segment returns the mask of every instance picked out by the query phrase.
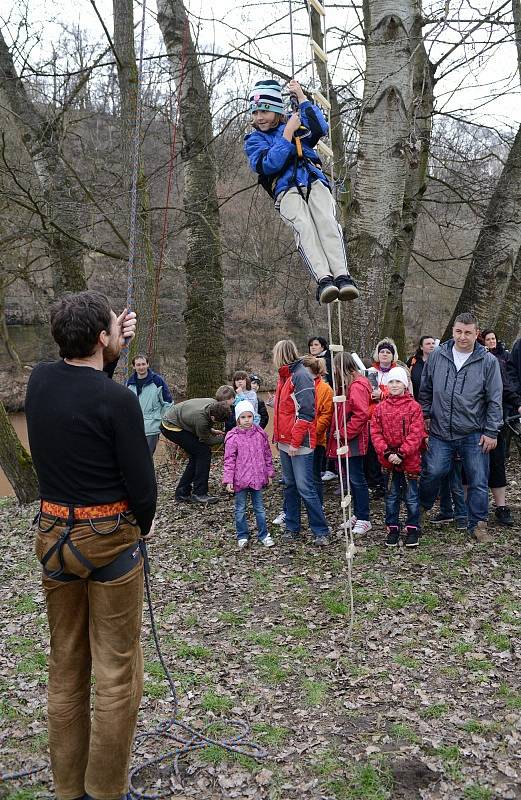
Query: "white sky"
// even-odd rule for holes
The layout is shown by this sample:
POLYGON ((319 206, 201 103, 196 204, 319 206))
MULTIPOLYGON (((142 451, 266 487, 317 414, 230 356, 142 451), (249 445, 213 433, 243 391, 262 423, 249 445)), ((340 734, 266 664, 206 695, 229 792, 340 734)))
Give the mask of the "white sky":
MULTIPOLYGON (((512 41, 498 43, 505 36, 513 38, 513 26, 484 26, 468 38, 466 43, 445 60, 438 70, 439 81, 435 89, 437 110, 496 127, 517 127, 521 122, 521 110, 516 48, 512 41), (488 41, 497 44, 480 58, 472 60, 482 50, 488 41)), ((245 45, 248 51, 285 71, 290 72, 290 44, 288 14, 289 0, 245 0, 241 6, 238 0, 187 0, 187 6, 193 15, 202 19, 198 40, 206 47, 225 52, 230 50, 230 44, 241 45, 251 37, 256 37, 255 43, 245 45)), ((105 44, 103 31, 89 0, 53 0, 52 4, 41 0, 29 0, 29 17, 31 29, 41 34, 41 42, 31 53, 31 60, 36 60, 46 53, 50 53, 52 44, 58 41, 62 25, 78 25, 87 32, 88 37, 105 44)), ((327 15, 328 27, 351 31, 348 48, 338 59, 336 52, 332 54, 334 84, 352 83, 357 96, 361 96, 362 86, 358 77, 363 66, 364 56, 358 19, 362 12, 352 7, 348 9, 330 9, 327 15)), ((440 26, 430 25, 425 28, 431 45, 431 59, 436 61, 473 26, 477 7, 483 16, 500 5, 501 0, 492 3, 482 0, 472 3, 474 11, 466 1, 455 3, 449 2, 448 25, 440 26), (458 15, 469 22, 453 22, 458 15)), ((296 64, 305 64, 309 57, 306 36, 308 29, 307 13, 302 0, 292 0, 296 64)), ((155 18, 156 10, 155 0, 147 0, 146 50, 148 54, 159 54, 164 48, 155 18)), ((20 13, 20 0, 7 0, 4 20, 9 19, 11 31, 20 13)), ((112 31, 112 0, 97 0, 97 5, 106 22, 108 29, 112 31)), ((446 3, 440 0, 431 0, 430 5, 424 7, 424 13, 438 18, 446 3)), ((240 67, 245 85, 266 73, 254 68, 240 67)), ((331 52, 338 43, 337 35, 330 33, 327 46, 331 52)), ((300 75, 305 86, 311 86, 311 69, 300 75)), ((141 17, 141 3, 135 2, 136 23, 141 17)), ((510 7, 504 9, 509 15, 505 20, 511 19, 510 7)))

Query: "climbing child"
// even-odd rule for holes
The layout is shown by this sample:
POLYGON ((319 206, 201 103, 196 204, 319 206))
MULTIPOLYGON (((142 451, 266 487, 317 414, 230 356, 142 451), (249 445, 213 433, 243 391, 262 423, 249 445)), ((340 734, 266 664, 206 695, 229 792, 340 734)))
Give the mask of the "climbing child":
POLYGON ((287 119, 285 115, 280 84, 274 80, 262 80, 255 84, 250 95, 250 110, 253 116, 253 132, 245 137, 244 147, 252 170, 257 173, 259 182, 275 201, 275 207, 282 219, 293 231, 298 251, 317 284, 317 300, 322 303, 330 303, 336 299, 353 300, 359 296, 358 290, 348 271, 346 253, 342 230, 335 217, 335 203, 318 155, 314 149, 320 138, 328 132, 328 125, 320 109, 308 101, 299 83, 295 80, 289 81, 288 88, 298 101, 299 109, 287 119))
POLYGON ((386 472, 386 485, 385 502, 387 533, 386 546, 397 547, 400 537, 400 502, 404 490, 407 511, 405 547, 416 547, 419 543, 419 519, 420 511, 418 489, 418 480, 421 468, 421 452, 424 446, 426 435, 422 410, 418 402, 414 400, 408 389, 409 377, 404 367, 394 367, 388 372, 386 385, 389 394, 377 407, 371 419, 370 428, 371 439, 379 459, 386 472))
POLYGON ((258 541, 266 547, 272 547, 274 542, 268 531, 262 496, 262 491, 265 486, 270 484, 274 474, 270 445, 265 431, 253 422, 254 416, 253 406, 247 399, 238 403, 235 408, 237 426, 226 434, 225 445, 223 482, 228 492, 235 493, 235 521, 238 547, 242 550, 249 544, 249 534, 246 516, 246 506, 248 494, 251 498, 256 520, 258 541))

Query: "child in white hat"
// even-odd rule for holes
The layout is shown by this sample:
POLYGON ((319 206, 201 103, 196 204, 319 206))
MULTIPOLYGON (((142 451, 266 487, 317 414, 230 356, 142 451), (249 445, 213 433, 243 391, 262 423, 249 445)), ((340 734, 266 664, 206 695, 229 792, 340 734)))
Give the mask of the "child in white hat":
POLYGON ((421 468, 421 452, 425 445, 426 434, 422 410, 420 406, 408 392, 409 376, 405 368, 396 366, 388 372, 386 385, 389 394, 376 408, 370 424, 371 439, 380 462, 386 473, 386 483, 385 502, 387 533, 386 546, 397 547, 400 537, 400 504, 404 490, 407 510, 405 547, 418 547, 420 533, 419 522, 420 510, 418 490, 418 481, 421 468))
POLYGON ((254 423, 254 407, 250 401, 244 400, 235 405, 236 427, 229 431, 225 439, 224 469, 223 482, 228 492, 235 494, 235 521, 238 547, 242 550, 248 546, 249 535, 246 511, 248 494, 251 498, 254 512, 256 517, 258 541, 265 547, 272 547, 274 542, 268 531, 262 495, 264 487, 270 484, 274 474, 274 470, 268 436, 262 428, 254 423))

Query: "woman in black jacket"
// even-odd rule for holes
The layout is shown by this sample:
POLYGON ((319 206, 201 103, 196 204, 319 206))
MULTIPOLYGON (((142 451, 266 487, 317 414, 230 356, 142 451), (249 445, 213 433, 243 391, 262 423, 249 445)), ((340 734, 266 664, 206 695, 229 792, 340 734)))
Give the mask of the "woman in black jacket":
MULTIPOLYGON (((506 450, 506 443, 504 433, 504 429, 500 429, 497 440, 497 447, 489 453, 490 467, 488 484, 493 496, 496 507, 495 512, 496 523, 510 528, 514 524, 510 510, 506 504, 506 474, 505 470, 506 450)), ((490 353, 496 357, 499 362, 503 384, 503 413, 504 417, 512 413, 511 408, 515 403, 515 395, 507 378, 506 365, 509 353, 504 344, 498 340, 494 329, 484 329, 480 335, 480 339, 490 353)))
POLYGON ((415 353, 407 362, 407 366, 410 371, 414 397, 418 402, 418 397, 423 369, 430 353, 435 349, 436 343, 434 337, 428 335, 424 335, 420 338, 418 347, 415 353))

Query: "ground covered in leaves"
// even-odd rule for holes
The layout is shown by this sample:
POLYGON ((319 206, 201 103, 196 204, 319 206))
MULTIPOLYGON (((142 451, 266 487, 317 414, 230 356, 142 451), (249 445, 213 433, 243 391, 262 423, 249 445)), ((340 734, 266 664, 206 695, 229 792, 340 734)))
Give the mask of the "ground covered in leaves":
MULTIPOLYGON (((314 550, 310 544, 282 545, 275 527, 276 547, 268 551, 255 543, 244 552, 237 551, 233 530, 233 502, 225 498, 207 510, 173 503, 175 476, 169 463, 159 467, 160 498, 157 532, 150 548, 153 600, 162 647, 179 692, 179 718, 219 739, 231 734, 227 718, 238 717, 250 724, 252 738, 268 752, 265 761, 230 753, 214 745, 193 752, 181 765, 181 782, 171 775, 172 758, 148 774, 175 798, 285 800, 488 799, 521 798, 520 549, 521 518, 520 489, 515 482, 519 464, 511 464, 509 495, 517 526, 511 530, 493 528, 494 544, 486 546, 467 543, 464 534, 448 526, 440 531, 429 524, 418 551, 387 551, 384 546, 382 501, 373 503, 373 530, 359 542, 353 573, 355 619, 350 639, 343 539, 335 534, 329 549, 314 550)), ((10 499, 1 502, 0 773, 28 768, 46 762, 46 620, 29 525, 34 509, 21 509, 10 499)), ((145 655, 145 687, 138 729, 143 732, 171 717, 172 704, 145 613, 143 640, 145 655)), ((48 769, 30 778, 0 783, 0 797, 21 800, 54 796, 48 769)), ((328 484, 325 503, 330 523, 337 529, 340 518, 333 485, 328 484)), ((173 745, 148 739, 140 744, 135 763, 173 745)), ((265 494, 270 520, 281 510, 281 489, 276 483, 265 494)), ((218 493, 221 465, 218 457, 212 467, 212 490, 218 493)))

